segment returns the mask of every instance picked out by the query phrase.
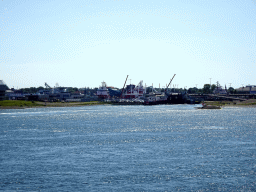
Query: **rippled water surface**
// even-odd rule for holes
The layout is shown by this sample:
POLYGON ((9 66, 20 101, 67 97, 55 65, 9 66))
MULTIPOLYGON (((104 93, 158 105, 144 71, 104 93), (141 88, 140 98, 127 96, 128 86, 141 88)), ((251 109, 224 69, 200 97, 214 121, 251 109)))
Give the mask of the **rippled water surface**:
POLYGON ((221 110, 196 110, 194 105, 159 105, 157 106, 91 106, 67 108, 46 108, 10 110, 0 110, 0 190, 11 191, 180 191, 256 191, 256 108, 225 108, 221 110))

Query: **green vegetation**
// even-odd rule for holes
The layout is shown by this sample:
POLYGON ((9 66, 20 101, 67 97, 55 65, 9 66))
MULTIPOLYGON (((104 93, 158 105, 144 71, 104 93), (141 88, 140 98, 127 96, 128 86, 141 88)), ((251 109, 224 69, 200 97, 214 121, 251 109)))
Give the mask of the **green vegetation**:
POLYGON ((205 101, 204 103, 207 105, 218 106, 222 106, 227 104, 219 101, 205 101))
POLYGON ((211 85, 209 84, 204 84, 203 91, 202 89, 203 93, 207 94, 211 93, 211 85))
MULTIPOLYGON (((204 84, 203 88, 202 89, 194 87, 195 88, 189 88, 188 91, 189 94, 213 94, 213 92, 217 87, 218 85, 220 88, 220 85, 217 81, 217 85, 213 84, 209 85, 211 84, 204 84)), ((227 91, 228 93, 232 93, 230 94, 236 93, 236 90, 232 87, 230 87, 227 91)))
POLYGON ((96 105, 109 104, 109 103, 97 101, 83 102, 46 102, 32 101, 14 100, 3 100, 5 101, 0 101, 0 108, 21 108, 38 107, 72 107, 79 106, 96 105))
POLYGON ((207 105, 220 106, 251 106, 256 105, 256 99, 248 99, 250 100, 242 101, 243 102, 237 101, 232 101, 234 102, 230 101, 207 101, 203 102, 207 105))
POLYGON ((109 104, 111 103, 97 101, 92 101, 88 102, 82 102, 76 105, 100 105, 105 104, 109 104))
POLYGON ((35 87, 26 88, 22 88, 19 90, 23 93, 27 93, 31 94, 35 93, 40 90, 45 88, 41 86, 37 88, 35 87))
POLYGON ((189 88, 188 91, 189 94, 202 94, 203 93, 203 89, 199 89, 195 87, 193 88, 189 88))
POLYGON ((236 92, 236 91, 233 87, 229 87, 228 92, 232 94, 235 94, 236 92))
POLYGON ((32 101, 15 100, 2 100, 4 101, 0 101, 0 107, 29 107, 44 106, 41 104, 39 104, 32 101))
POLYGON ((252 103, 242 103, 237 105, 240 105, 248 106, 251 105, 256 105, 256 102, 252 103))
POLYGON ((246 106, 256 105, 256 99, 250 99, 245 101, 239 102, 238 101, 237 105, 246 106))

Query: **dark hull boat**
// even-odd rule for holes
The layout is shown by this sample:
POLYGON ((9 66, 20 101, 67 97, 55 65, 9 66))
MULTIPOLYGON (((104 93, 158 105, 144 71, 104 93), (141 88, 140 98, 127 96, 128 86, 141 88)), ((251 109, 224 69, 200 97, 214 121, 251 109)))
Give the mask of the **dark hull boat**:
POLYGON ((144 105, 151 105, 168 104, 180 104, 189 103, 191 102, 187 99, 186 94, 178 93, 166 93, 163 95, 155 95, 148 97, 147 96, 144 102, 144 105))
POLYGON ((113 97, 120 97, 122 92, 122 91, 116 88, 109 87, 108 89, 110 97, 112 98, 113 97))
POLYGON ((186 94, 178 93, 170 93, 169 95, 168 93, 167 103, 170 104, 182 104, 187 103, 187 101, 186 94))

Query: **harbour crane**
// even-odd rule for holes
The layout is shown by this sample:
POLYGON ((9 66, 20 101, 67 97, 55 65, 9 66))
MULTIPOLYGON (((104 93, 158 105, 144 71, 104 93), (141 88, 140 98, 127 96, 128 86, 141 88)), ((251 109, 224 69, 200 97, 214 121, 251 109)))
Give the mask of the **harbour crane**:
POLYGON ((167 90, 169 86, 174 78, 176 74, 174 74, 167 87, 166 88, 165 92, 167 92, 167 90))
POLYGON ((126 85, 126 81, 127 81, 129 75, 127 75, 125 82, 123 87, 122 92, 120 96, 121 97, 122 97, 125 85, 126 85))
POLYGON ((46 88, 51 89, 52 89, 46 82, 45 83, 46 88))

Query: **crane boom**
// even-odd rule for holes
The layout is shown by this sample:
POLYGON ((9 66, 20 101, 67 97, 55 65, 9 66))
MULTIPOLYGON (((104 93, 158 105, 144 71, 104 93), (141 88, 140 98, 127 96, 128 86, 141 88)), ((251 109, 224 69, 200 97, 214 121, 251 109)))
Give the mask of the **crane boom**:
POLYGON ((45 81, 45 84, 46 88, 52 89, 51 88, 45 81))
POLYGON ((125 88, 126 82, 127 80, 129 75, 127 75, 124 85, 122 91, 121 96, 121 98, 124 90, 124 86, 125 88))
POLYGON ((176 74, 174 74, 167 87, 166 88, 165 92, 166 92, 169 86, 174 78, 176 74))

